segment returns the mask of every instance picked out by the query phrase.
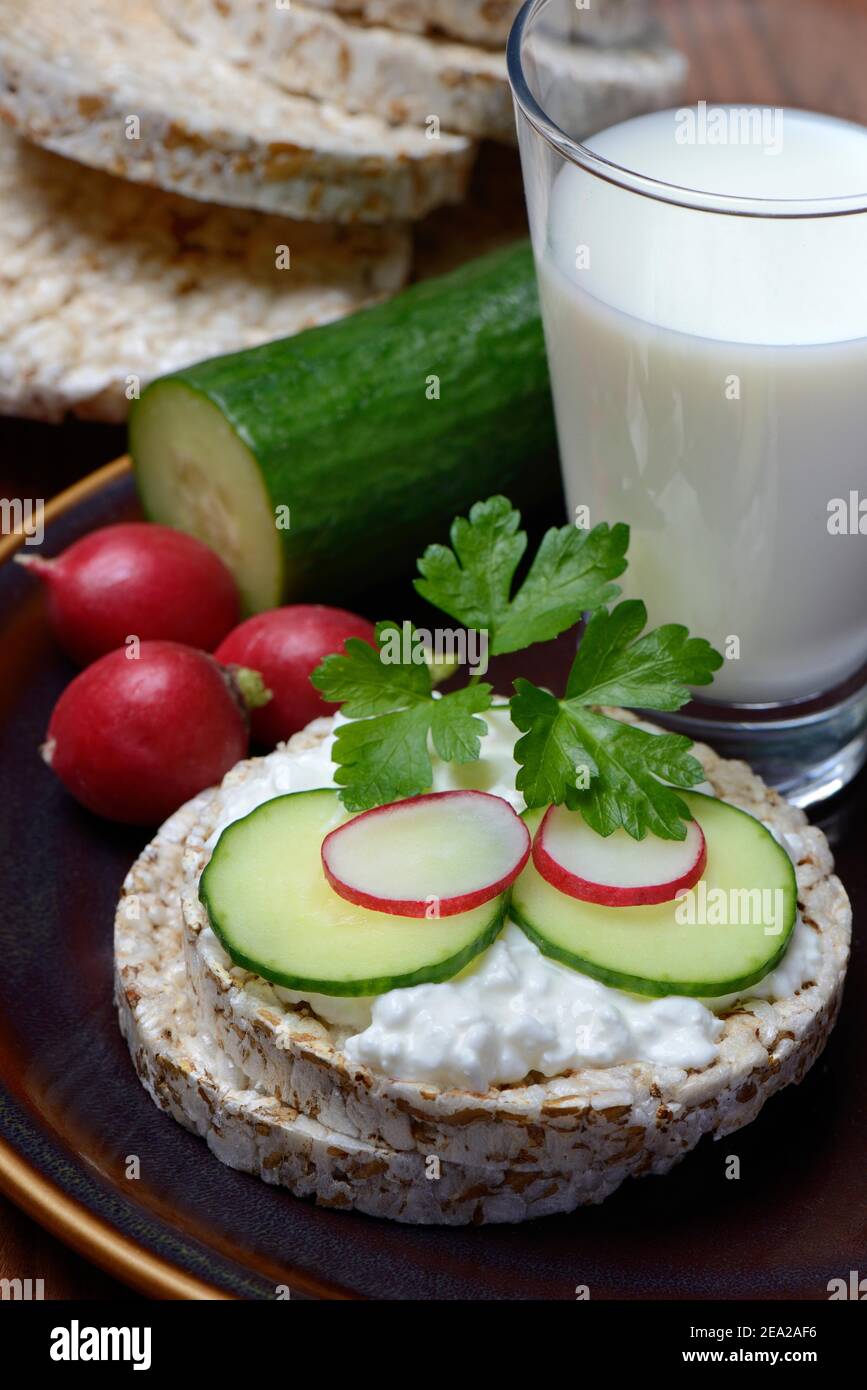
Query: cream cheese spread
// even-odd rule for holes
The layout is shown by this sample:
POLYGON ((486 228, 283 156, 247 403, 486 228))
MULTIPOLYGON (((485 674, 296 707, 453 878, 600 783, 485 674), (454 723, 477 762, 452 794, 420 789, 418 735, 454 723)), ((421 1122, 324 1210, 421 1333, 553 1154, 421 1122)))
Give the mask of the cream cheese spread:
MULTIPOLYGON (((723 1025, 717 1014, 730 1008, 739 996, 705 1000, 676 996, 648 1000, 605 985, 543 955, 515 924, 508 922, 497 940, 454 980, 393 990, 372 999, 348 999, 276 990, 286 1002, 306 1001, 325 1021, 356 1030, 343 1046, 351 1059, 395 1078, 484 1091, 492 1085, 519 1081, 531 1071, 550 1077, 583 1067, 603 1068, 634 1060, 687 1069, 703 1067, 713 1060, 723 1025)), ((222 813, 211 842, 228 826, 274 796, 333 785, 332 735, 310 750, 279 749, 263 760, 256 774, 233 785, 230 777, 222 793, 222 813)), ((489 730, 478 762, 461 765, 444 763, 433 755, 435 791, 471 787, 502 796, 520 811, 524 803, 515 788, 514 743, 517 735, 506 708, 486 712, 489 730)), ((817 937, 799 918, 788 951, 777 967, 748 991, 749 997, 768 1000, 787 996, 815 974, 820 956, 817 937)), ((698 790, 714 791, 707 783, 698 790)))

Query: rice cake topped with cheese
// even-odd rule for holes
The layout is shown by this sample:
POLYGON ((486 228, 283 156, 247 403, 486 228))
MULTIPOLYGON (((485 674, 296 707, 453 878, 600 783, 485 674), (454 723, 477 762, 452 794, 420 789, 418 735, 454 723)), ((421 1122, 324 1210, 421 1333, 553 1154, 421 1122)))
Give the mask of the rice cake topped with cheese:
MULTIPOLYGON (((224 794, 236 795, 262 773, 263 758, 241 763, 217 789, 200 797, 185 822, 183 840, 160 890, 173 911, 182 910, 185 969, 175 968, 209 1042, 259 1098, 267 1095, 348 1140, 410 1159, 435 1154, 445 1163, 467 1171, 509 1174, 509 1190, 532 1191, 536 1176, 544 1174, 555 1211, 601 1200, 627 1177, 668 1171, 706 1133, 724 1136, 755 1118, 767 1098, 783 1086, 800 1080, 823 1048, 839 1009, 848 956, 852 912, 845 891, 833 873, 830 851, 823 835, 741 763, 724 761, 700 744, 695 749, 716 795, 757 816, 794 846, 800 909, 810 943, 808 975, 787 993, 770 998, 743 998, 721 1014, 719 1044, 709 1065, 683 1068, 630 1061, 547 1077, 536 1075, 482 1092, 393 1077, 350 1060, 344 1044, 356 1025, 328 1022, 308 1003, 232 964, 214 937, 197 893, 198 880, 225 814, 224 794)), ((333 722, 321 719, 291 740, 283 757, 305 759, 329 738, 333 722)), ((472 1216, 455 1207, 447 1216, 403 1219, 523 1220, 480 1207, 472 1216)))
POLYGON ((218 1160, 329 1208, 350 1209, 411 1224, 469 1224, 512 1223, 567 1211, 603 1200, 626 1175, 621 1165, 611 1164, 605 1172, 573 1161, 559 1170, 500 1166, 476 1167, 440 1161, 434 1169, 423 1154, 369 1144, 330 1129, 275 1095, 262 1090, 233 1062, 201 1018, 183 966, 179 885, 185 836, 203 809, 199 798, 173 816, 139 858, 125 881, 115 927, 115 997, 121 1027, 141 1082, 159 1108, 204 1139, 218 1160))

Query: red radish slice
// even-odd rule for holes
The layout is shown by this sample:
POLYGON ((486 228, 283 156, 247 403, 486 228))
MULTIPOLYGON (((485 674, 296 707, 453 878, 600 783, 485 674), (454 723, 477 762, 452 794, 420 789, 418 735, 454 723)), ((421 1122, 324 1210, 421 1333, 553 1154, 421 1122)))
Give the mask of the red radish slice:
POLYGON ((561 806, 550 806, 540 824, 533 841, 533 862, 540 875, 566 895, 589 902, 615 907, 656 904, 672 900, 681 892, 693 886, 702 877, 707 861, 706 842, 700 826, 694 820, 688 823, 686 838, 681 841, 665 840, 651 834, 639 842, 620 829, 603 838, 589 827, 580 813, 561 806))
POLYGON ((350 902, 380 912, 409 917, 444 917, 466 912, 489 901, 505 891, 524 867, 530 854, 530 835, 522 820, 503 798, 484 792, 466 790, 426 794, 373 809, 356 816, 327 835, 322 846, 322 860, 327 880, 339 895, 350 902))

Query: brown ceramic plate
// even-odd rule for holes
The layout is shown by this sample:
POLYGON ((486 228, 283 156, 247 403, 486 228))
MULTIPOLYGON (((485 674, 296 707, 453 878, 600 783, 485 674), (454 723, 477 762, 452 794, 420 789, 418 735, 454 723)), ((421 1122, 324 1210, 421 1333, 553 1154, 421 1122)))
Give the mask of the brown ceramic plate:
MULTIPOLYGON (((445 1229, 412 1228, 316 1207, 221 1165, 198 1140, 155 1109, 136 1079, 115 1022, 111 999, 113 910, 122 879, 147 836, 101 823, 71 802, 35 754, 54 701, 73 671, 49 640, 40 596, 20 566, 0 566, 0 861, 4 905, 0 923, 0 1186, 33 1215, 96 1262, 146 1292, 167 1297, 268 1299, 284 1283, 298 1296, 452 1299, 573 1299, 577 1284, 588 1284, 593 1298, 827 1298, 827 1280, 867 1266, 867 1220, 862 1181, 867 1167, 867 1036, 862 1017, 867 988, 867 958, 857 942, 841 1021, 825 1054, 802 1085, 773 1099, 755 1124, 716 1145, 707 1139, 671 1176, 630 1183, 602 1206, 517 1227, 445 1229), (742 1160, 740 1180, 725 1179, 726 1159, 733 1152, 742 1160), (131 1153, 141 1158, 141 1178, 127 1181, 124 1164, 131 1153)), ((135 516, 135 494, 124 463, 105 469, 55 501, 48 516, 46 551, 54 554, 93 527, 135 516)), ((863 777, 826 819, 857 911, 866 895, 862 826, 867 783, 863 777)), ((543 650, 530 674, 555 686, 561 679, 569 645, 543 650)), ((0 559, 9 560, 15 540, 3 543, 0 559)))

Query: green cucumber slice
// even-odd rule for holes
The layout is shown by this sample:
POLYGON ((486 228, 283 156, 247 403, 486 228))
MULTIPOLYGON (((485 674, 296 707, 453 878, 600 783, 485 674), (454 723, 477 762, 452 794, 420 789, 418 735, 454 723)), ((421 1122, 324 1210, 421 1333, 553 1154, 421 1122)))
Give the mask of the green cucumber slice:
POLYGON ((229 567, 238 584, 245 610, 254 612, 279 605, 283 590, 292 586, 287 581, 275 510, 256 453, 243 441, 217 403, 189 383, 171 380, 168 384, 157 383, 142 398, 145 405, 131 426, 131 440, 137 467, 137 484, 146 516, 199 538, 215 550, 229 567))
MULTIPOLYGON (((584 902, 566 895, 542 878, 531 859, 512 887, 511 916, 544 953, 607 984, 639 994, 657 996, 672 994, 709 997, 738 992, 765 977, 786 952, 797 915, 797 885, 790 857, 759 820, 731 805, 698 792, 680 792, 703 831, 707 842, 707 866, 700 882, 687 894, 687 902, 673 901, 649 906, 610 907, 584 902), (696 921, 683 921, 691 894, 696 921), (766 934, 765 926, 779 927, 775 934, 766 934)), ((534 834, 546 807, 523 813, 530 833, 534 834)))
POLYGON ((450 523, 480 497, 506 492, 517 505, 541 501, 559 491, 553 412, 535 276, 530 246, 523 242, 469 262, 448 275, 416 284, 386 303, 292 337, 197 364, 150 383, 130 412, 129 438, 139 492, 147 518, 193 534, 216 549, 232 570, 248 608, 257 611, 310 594, 324 602, 357 591, 361 583, 405 572, 428 542, 446 537, 450 523))
POLYGON ((450 979, 492 942, 502 927, 507 899, 505 894, 471 911, 445 918, 418 919, 377 912, 351 904, 337 895, 327 882, 320 857, 324 836, 348 818, 335 789, 290 793, 267 802, 224 830, 202 875, 199 892, 214 931, 234 962, 273 982, 295 990, 338 996, 368 996, 421 983, 450 979))

